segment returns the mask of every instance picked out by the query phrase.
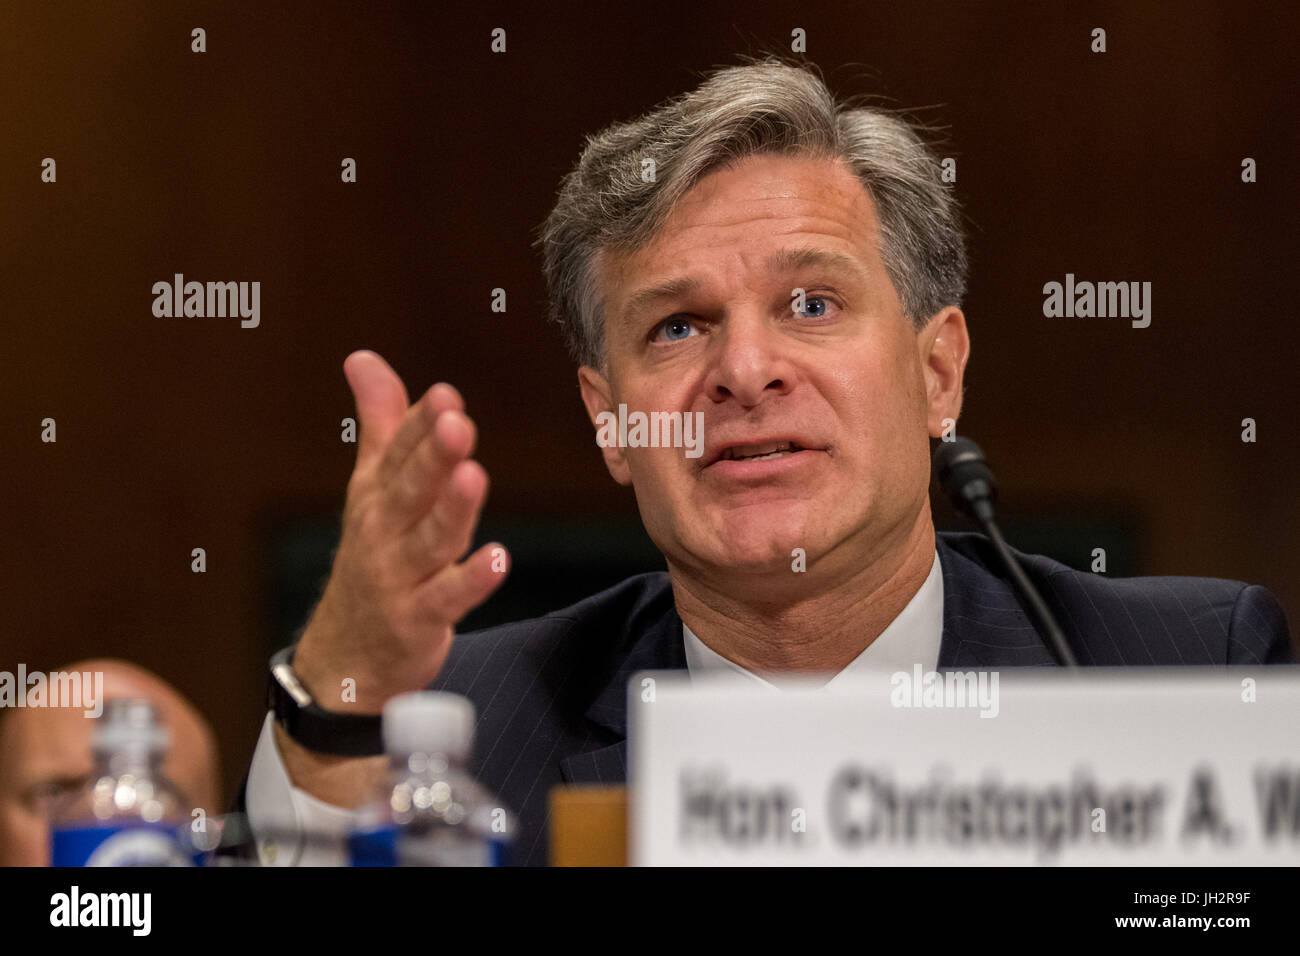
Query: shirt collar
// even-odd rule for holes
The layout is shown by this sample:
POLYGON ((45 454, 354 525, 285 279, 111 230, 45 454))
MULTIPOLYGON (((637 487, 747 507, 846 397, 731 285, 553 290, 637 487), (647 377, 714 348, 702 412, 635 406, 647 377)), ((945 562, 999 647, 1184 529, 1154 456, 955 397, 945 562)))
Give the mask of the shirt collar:
MULTIPOLYGON (((943 579, 937 550, 929 574, 912 599, 880 635, 843 669, 831 677, 825 686, 829 687, 846 674, 885 670, 910 672, 916 663, 931 669, 937 666, 943 623, 943 579)), ((688 670, 692 674, 733 673, 764 686, 777 690, 789 679, 806 682, 807 673, 791 673, 789 677, 769 674, 766 678, 754 674, 710 648, 683 623, 684 647, 688 670)))

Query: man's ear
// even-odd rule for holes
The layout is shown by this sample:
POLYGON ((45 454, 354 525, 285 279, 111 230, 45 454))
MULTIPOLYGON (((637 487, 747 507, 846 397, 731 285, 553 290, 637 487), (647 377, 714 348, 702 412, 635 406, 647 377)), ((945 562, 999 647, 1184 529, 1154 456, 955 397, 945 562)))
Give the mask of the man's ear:
POLYGON ((918 334, 918 345, 927 391, 927 420, 929 436, 940 438, 945 430, 945 418, 955 423, 961 412, 964 371, 969 356, 970 346, 964 315, 958 307, 950 306, 937 313, 918 334))
POLYGON ((578 371, 580 391, 590 419, 596 430, 597 439, 608 470, 615 481, 624 486, 631 485, 631 472, 626 460, 625 449, 619 446, 617 440, 617 412, 613 405, 609 383, 599 372, 588 366, 581 366, 578 371))

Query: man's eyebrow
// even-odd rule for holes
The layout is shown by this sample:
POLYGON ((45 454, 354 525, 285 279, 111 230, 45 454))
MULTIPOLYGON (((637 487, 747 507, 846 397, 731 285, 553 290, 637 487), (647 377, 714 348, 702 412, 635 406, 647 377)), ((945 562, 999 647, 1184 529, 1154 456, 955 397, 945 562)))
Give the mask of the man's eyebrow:
POLYGON ((781 250, 769 256, 764 264, 766 270, 772 272, 788 272, 805 268, 818 267, 848 273, 859 279, 866 279, 866 269, 859 260, 839 252, 811 247, 781 250))
POLYGON ((77 775, 62 773, 51 773, 40 777, 24 784, 20 787, 19 794, 20 799, 31 801, 43 795, 52 795, 79 788, 86 780, 86 774, 77 775))
POLYGON ((687 276, 668 280, 640 290, 631 296, 624 307, 622 313, 626 322, 658 301, 686 296, 698 289, 701 283, 697 277, 687 276))
MULTIPOLYGON (((866 270, 859 261, 843 253, 810 247, 779 250, 768 256, 764 263, 764 269, 769 272, 784 273, 806 268, 817 267, 842 271, 861 279, 865 277, 866 270)), ((630 296, 622 311, 623 320, 630 320, 640 312, 660 301, 686 296, 697 290, 702 284, 699 278, 692 276, 685 276, 666 280, 640 290, 630 296)))

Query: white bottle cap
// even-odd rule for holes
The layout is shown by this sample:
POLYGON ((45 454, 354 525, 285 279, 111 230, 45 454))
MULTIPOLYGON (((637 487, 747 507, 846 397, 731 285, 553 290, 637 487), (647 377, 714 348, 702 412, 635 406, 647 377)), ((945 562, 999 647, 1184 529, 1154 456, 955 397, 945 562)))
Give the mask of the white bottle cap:
POLYGON ((445 692, 420 691, 399 695, 390 699, 383 708, 382 729, 385 748, 388 754, 439 753, 459 762, 467 760, 473 742, 475 715, 474 703, 462 696, 445 692))
POLYGON ((106 701, 104 712, 97 722, 93 737, 93 750, 103 752, 129 750, 161 752, 166 750, 170 735, 167 729, 159 723, 154 705, 149 700, 120 698, 106 701))

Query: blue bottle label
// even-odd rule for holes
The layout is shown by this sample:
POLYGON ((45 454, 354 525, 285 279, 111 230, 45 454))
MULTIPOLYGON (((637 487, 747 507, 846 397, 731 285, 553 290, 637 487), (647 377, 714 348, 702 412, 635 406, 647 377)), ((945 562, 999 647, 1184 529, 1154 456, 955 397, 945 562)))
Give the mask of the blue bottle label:
POLYGON ((348 846, 351 865, 355 867, 393 867, 397 865, 396 856, 396 827, 390 825, 373 828, 359 829, 349 835, 348 846))
POLYGON ((355 867, 390 867, 403 866, 462 867, 501 866, 508 865, 508 844, 502 841, 489 839, 423 839, 403 834, 398 826, 390 825, 354 830, 348 837, 350 864, 355 867))
POLYGON ((137 824, 56 828, 52 834, 52 865, 68 867, 185 866, 194 865, 194 859, 184 851, 173 827, 155 824, 137 824))

